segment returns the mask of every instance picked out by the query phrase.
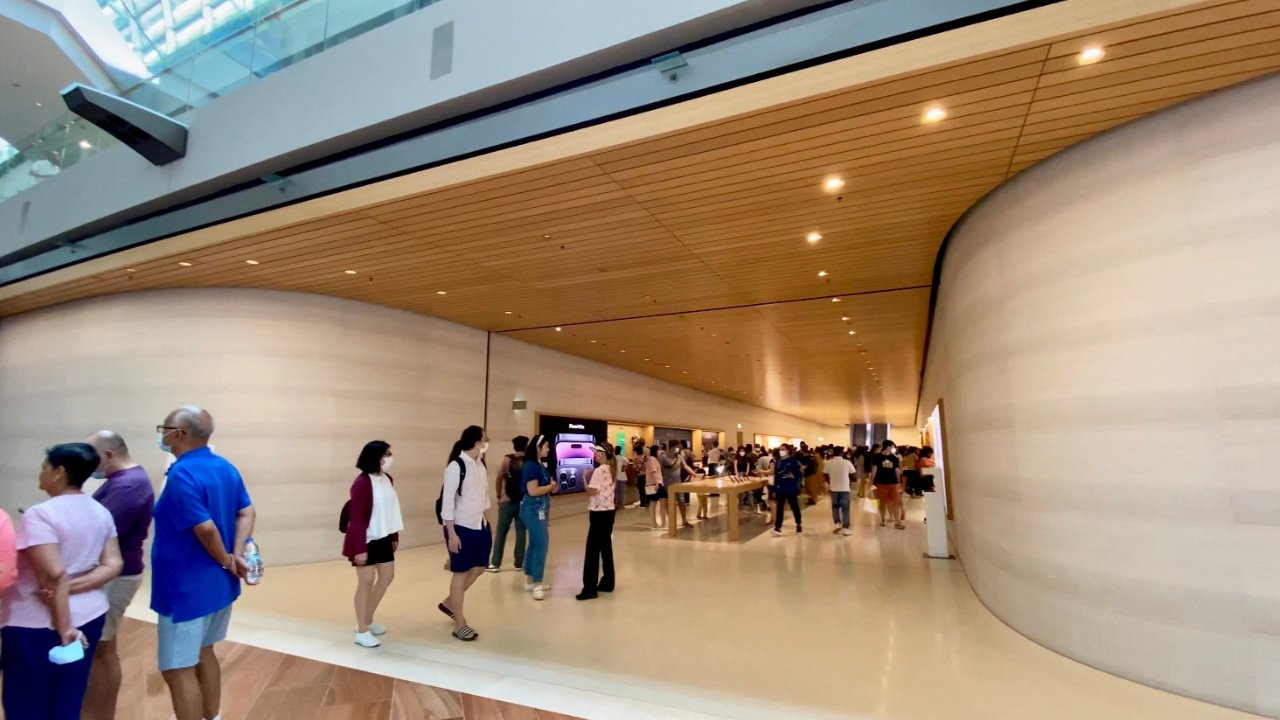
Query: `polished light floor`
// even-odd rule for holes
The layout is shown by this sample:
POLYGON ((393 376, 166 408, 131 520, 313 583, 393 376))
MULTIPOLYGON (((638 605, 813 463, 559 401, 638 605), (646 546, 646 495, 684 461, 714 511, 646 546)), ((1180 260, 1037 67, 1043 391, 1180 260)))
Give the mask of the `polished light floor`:
POLYGON ((957 561, 926 560, 920 501, 912 501, 907 531, 878 527, 870 502, 857 509, 854 536, 833 536, 826 504, 805 510, 806 534, 796 537, 788 517, 785 537, 773 538, 759 517, 746 522, 743 543, 727 544, 723 512, 672 539, 648 529, 647 515, 634 509, 621 512, 614 535, 619 574, 616 594, 578 603, 586 518, 581 515, 554 521, 548 577, 554 589, 543 603, 522 591, 522 575, 511 568, 482 577, 469 596, 467 616, 483 637, 468 645, 450 638, 450 622, 434 609, 449 584, 440 545, 401 553, 396 579, 378 619, 390 629, 381 649, 367 650, 352 645, 351 596, 355 575, 344 562, 271 569, 263 585, 247 590, 234 615, 232 640, 391 677, 584 718, 759 718, 1014 719, 1129 720, 1136 718, 1227 720, 1253 717, 1139 685, 1079 664, 1033 643, 1001 623, 974 596, 957 561))

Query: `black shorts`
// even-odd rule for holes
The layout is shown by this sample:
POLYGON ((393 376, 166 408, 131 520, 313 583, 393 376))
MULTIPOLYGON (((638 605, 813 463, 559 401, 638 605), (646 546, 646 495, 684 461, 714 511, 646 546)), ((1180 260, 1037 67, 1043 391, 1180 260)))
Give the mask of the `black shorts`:
MULTIPOLYGON (((461 550, 457 553, 450 552, 449 556, 451 573, 464 573, 476 568, 484 568, 488 566, 493 546, 493 538, 491 529, 486 522, 481 529, 477 530, 458 525, 453 528, 461 543, 461 550)), ((446 542, 448 542, 448 529, 444 531, 446 542)))
MULTIPOLYGON (((390 536, 367 542, 367 560, 365 566, 372 566, 380 564, 392 563, 396 560, 393 547, 393 538, 390 536)), ((354 560, 351 564, 355 565, 354 560)))

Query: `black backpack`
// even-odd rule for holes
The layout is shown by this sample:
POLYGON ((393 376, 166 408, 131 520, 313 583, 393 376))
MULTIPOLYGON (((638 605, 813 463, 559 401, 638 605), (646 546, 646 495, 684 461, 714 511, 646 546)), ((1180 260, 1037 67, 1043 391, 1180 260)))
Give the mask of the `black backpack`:
POLYGON ((814 457, 808 453, 801 456, 800 461, 806 478, 816 473, 817 467, 817 463, 814 457))
MULTIPOLYGON (((463 483, 467 474, 465 464, 460 457, 453 460, 458 464, 460 471, 460 475, 457 495, 461 497, 463 483)), ((443 494, 443 485, 435 504, 435 513, 437 520, 440 525, 444 524, 442 516, 443 494)))
POLYGON ((504 480, 504 487, 507 497, 514 502, 519 502, 525 494, 524 484, 522 480, 522 472, 524 463, 524 459, 520 456, 509 456, 508 471, 506 478, 504 480))

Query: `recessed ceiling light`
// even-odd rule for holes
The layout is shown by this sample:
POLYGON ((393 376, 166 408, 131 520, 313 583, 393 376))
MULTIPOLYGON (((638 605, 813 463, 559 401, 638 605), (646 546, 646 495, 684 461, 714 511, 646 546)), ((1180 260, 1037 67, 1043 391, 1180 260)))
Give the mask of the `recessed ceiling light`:
POLYGON ((645 361, 650 361, 650 358, 646 358, 648 357, 642 359, 645 361))
POLYGON ((260 265, 259 261, 253 260, 245 260, 246 264, 251 265, 260 265))
POLYGON ((344 273, 348 275, 355 275, 357 271, 351 270, 345 270, 344 273))
POLYGON ((806 240, 810 243, 816 243, 823 239, 823 237, 820 233, 816 232, 811 232, 806 236, 806 240))
POLYGON ((624 354, 628 351, 624 350, 620 350, 620 353, 624 353, 624 354))
POLYGON ((136 269, 134 268, 127 268, 125 272, 132 273, 136 272, 136 269))
POLYGON ((844 187, 845 181, 841 178, 837 176, 827 177, 824 183, 824 187, 827 191, 832 192, 837 191, 844 187))
POLYGON ((1092 46, 1085 49, 1079 54, 1078 59, 1079 64, 1083 65, 1095 63, 1101 60, 1105 55, 1105 51, 1102 47, 1096 46, 1092 46))
POLYGON ((852 336, 857 334, 856 333, 856 332, 852 330, 851 330, 847 333, 852 336))
POLYGON ((669 368, 672 366, 668 365, 664 365, 664 368, 669 368))
POLYGON ((442 291, 437 291, 436 294, 442 296, 447 294, 447 291, 440 290, 442 291))
POLYGON ((832 298, 831 302, 836 303, 841 302, 841 298, 835 297, 837 298, 832 298))
POLYGON ((504 311, 504 314, 507 315, 511 315, 512 313, 512 311, 504 311))
POLYGON ((818 273, 818 277, 827 277, 828 273, 824 270, 825 271, 821 271, 818 273))
POLYGON ((42 107, 42 103, 38 102, 35 102, 35 106, 38 107, 42 107))
POLYGON ((590 343, 597 343, 597 340, 592 339, 591 341, 590 339, 590 343))
POLYGON ((842 315, 841 320, 847 322, 850 320, 850 317, 848 316, 843 316, 842 315))
POLYGON ((562 332, 562 328, 560 327, 555 327, 555 331, 558 332, 562 332))
POLYGON ((682 371, 682 374, 688 374, 688 372, 686 371, 682 371))
POLYGON ((183 267, 191 267, 192 263, 186 261, 182 261, 178 263, 178 264, 183 267))
POLYGON ((947 118, 947 111, 941 107, 935 106, 926 110, 923 116, 923 121, 927 123, 935 123, 947 118))
POLYGON ((81 149, 92 149, 92 144, 87 140, 81 139, 78 144, 81 149))
POLYGON ((551 239, 552 236, 549 234, 545 234, 541 237, 543 237, 543 239, 551 239))

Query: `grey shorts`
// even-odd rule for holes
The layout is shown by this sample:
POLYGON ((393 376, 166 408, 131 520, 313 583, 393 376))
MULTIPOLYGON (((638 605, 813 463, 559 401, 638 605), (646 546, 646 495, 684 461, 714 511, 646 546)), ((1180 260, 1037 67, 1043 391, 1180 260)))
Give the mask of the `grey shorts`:
POLYGON ((158 663, 160 672, 195 667, 198 663, 201 650, 225 639, 233 606, 229 605, 221 610, 203 617, 177 623, 173 622, 171 617, 160 616, 158 620, 158 663))
POLYGON ((108 597, 109 606, 101 639, 106 642, 114 639, 118 633, 120 622, 142 583, 143 575, 119 576, 109 582, 104 588, 108 597))

